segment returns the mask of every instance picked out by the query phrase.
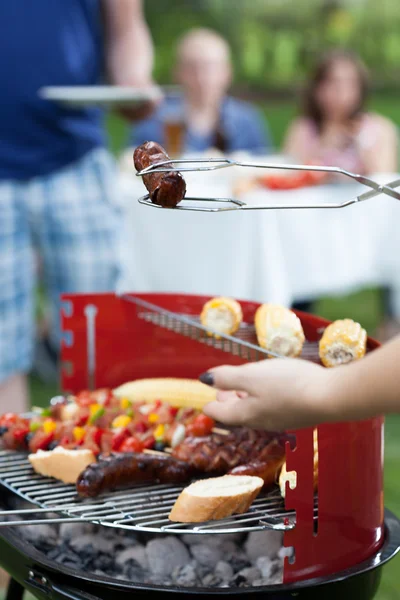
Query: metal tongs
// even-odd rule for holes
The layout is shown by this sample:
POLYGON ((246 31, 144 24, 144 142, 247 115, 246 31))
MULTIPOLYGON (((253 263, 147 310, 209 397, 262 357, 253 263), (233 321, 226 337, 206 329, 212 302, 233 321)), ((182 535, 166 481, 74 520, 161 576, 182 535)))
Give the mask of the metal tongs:
MULTIPOLYGON (((400 179, 384 184, 380 184, 364 176, 336 167, 303 165, 243 162, 227 158, 188 158, 186 159, 170 159, 150 166, 136 173, 140 177, 154 173, 177 172, 189 172, 212 171, 234 166, 253 168, 281 170, 308 171, 341 174, 371 189, 370 190, 343 202, 335 203, 325 203, 303 204, 299 203, 287 204, 247 204, 240 200, 232 198, 202 197, 185 197, 182 203, 173 209, 206 212, 217 212, 237 210, 249 210, 314 209, 321 209, 342 208, 373 198, 382 194, 400 200, 400 191, 395 190, 400 184, 400 179), (222 204, 222 206, 199 205, 198 203, 222 204)), ((151 202, 149 194, 139 198, 138 203, 157 208, 164 208, 151 202)))

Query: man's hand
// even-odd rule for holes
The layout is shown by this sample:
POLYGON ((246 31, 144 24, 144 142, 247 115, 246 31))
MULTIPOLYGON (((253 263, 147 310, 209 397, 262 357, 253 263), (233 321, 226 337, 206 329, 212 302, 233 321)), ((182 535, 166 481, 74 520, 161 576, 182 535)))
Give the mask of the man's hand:
POLYGON ((303 428, 334 419, 334 414, 329 398, 329 387, 333 372, 318 365, 304 360, 294 359, 270 359, 255 363, 251 363, 238 367, 224 366, 213 369, 200 377, 201 381, 213 385, 218 389, 217 400, 204 406, 204 413, 217 420, 228 425, 241 425, 274 431, 303 428))
POLYGON ((125 118, 132 120, 142 119, 148 116, 155 110, 161 99, 161 94, 154 82, 152 77, 153 59, 153 44, 143 13, 141 0, 103 0, 104 23, 106 47, 106 65, 108 77, 111 84, 122 86, 131 86, 137 89, 149 90, 154 98, 139 105, 124 106, 117 110, 125 118))

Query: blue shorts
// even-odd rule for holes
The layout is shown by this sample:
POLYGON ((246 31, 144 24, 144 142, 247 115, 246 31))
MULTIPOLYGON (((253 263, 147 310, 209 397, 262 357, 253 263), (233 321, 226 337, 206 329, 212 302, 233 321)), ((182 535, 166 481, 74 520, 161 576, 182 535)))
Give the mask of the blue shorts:
POLYGON ((52 341, 57 344, 60 340, 59 318, 60 294, 64 292, 98 292, 115 290, 119 267, 117 244, 118 233, 121 229, 122 216, 117 204, 115 184, 116 178, 113 160, 107 151, 101 148, 91 151, 80 161, 46 177, 36 178, 28 182, 6 181, 0 182, 0 383, 16 373, 28 372, 32 366, 35 331, 35 247, 40 255, 52 319, 52 341))

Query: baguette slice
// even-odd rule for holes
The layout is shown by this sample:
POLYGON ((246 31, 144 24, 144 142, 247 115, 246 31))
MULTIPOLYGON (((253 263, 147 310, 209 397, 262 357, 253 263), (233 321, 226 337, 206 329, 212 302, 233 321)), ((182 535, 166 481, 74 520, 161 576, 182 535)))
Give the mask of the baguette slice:
POLYGON ((169 515, 170 520, 176 522, 201 522, 222 519, 229 516, 246 512, 263 487, 264 481, 259 477, 253 476, 225 475, 220 477, 210 478, 194 482, 183 490, 176 501, 169 515))
POLYGON ((90 464, 97 461, 92 451, 87 449, 73 450, 66 449, 60 446, 50 451, 38 450, 35 454, 30 454, 28 458, 34 470, 38 473, 47 477, 52 477, 61 481, 67 484, 75 484, 81 472, 90 464))
POLYGON ((216 399, 216 390, 206 385, 195 379, 175 378, 150 378, 148 379, 141 379, 125 383, 113 390, 114 394, 119 397, 124 397, 128 399, 132 402, 153 402, 158 399, 168 403, 175 407, 184 408, 193 408, 201 410, 206 404, 216 399))

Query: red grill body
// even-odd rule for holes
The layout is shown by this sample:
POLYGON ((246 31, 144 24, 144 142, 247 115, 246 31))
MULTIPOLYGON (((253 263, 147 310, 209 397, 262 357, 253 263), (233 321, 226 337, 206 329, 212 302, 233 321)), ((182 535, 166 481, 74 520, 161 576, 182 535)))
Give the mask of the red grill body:
MULTIPOLYGON (((382 546, 384 538, 383 469, 383 417, 360 422, 329 424, 318 427, 319 459, 318 513, 318 528, 315 532, 313 476, 313 431, 308 429, 296 432, 296 448, 287 447, 287 468, 297 472, 297 486, 295 490, 287 489, 286 508, 296 510, 296 529, 285 533, 284 544, 295 549, 295 561, 291 564, 286 560, 284 571, 284 584, 333 574, 358 564, 374 554, 382 546)), ((115 387, 129 380, 150 377, 183 377, 196 378, 209 368, 224 364, 243 364, 243 359, 138 318, 137 306, 112 294, 91 295, 67 295, 63 296, 62 328, 66 336, 62 348, 63 371, 62 386, 65 391, 75 392, 91 387, 115 387), (90 319, 94 320, 94 339, 95 357, 88 354, 88 336, 93 335, 87 326, 90 319)), ((177 294, 135 294, 135 296, 174 313, 198 316, 209 297, 177 294)), ((298 312, 308 341, 317 342, 323 329, 328 323, 325 319, 298 312)), ((244 322, 252 323, 258 304, 242 301, 244 322)), ((372 350, 380 344, 369 338, 368 349, 372 350)))

